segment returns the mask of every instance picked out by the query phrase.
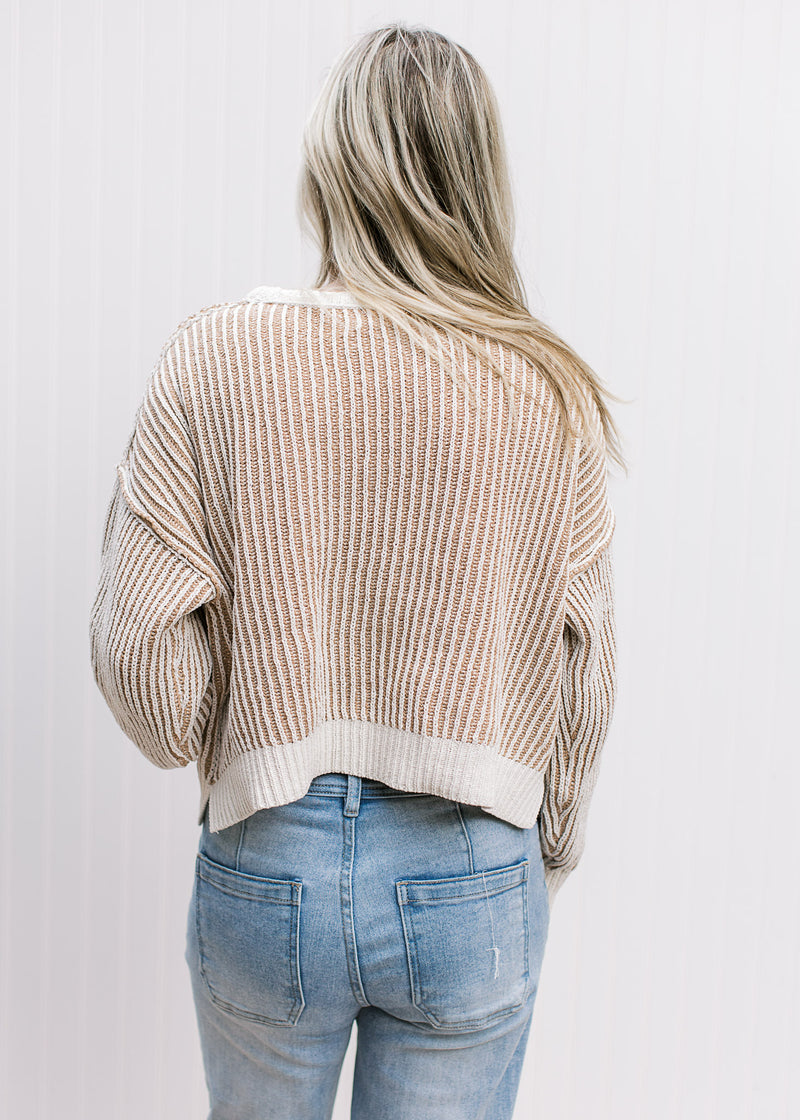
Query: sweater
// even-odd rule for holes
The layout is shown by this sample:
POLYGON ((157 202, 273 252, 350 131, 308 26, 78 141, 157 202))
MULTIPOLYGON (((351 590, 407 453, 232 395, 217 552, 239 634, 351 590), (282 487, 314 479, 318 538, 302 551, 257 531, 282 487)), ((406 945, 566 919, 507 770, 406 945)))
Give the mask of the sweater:
POLYGON ((445 331, 439 343, 480 392, 477 409, 438 361, 383 315, 363 306, 347 291, 257 288, 240 300, 201 308, 173 330, 151 372, 114 483, 104 522, 98 586, 90 617, 90 656, 95 681, 120 728, 153 765, 167 770, 196 763, 200 789, 199 818, 215 833, 258 811, 301 798, 316 775, 339 771, 473 805, 520 828, 538 827, 550 904, 583 853, 588 809, 614 704, 616 678, 612 537, 616 521, 608 496, 606 459, 584 437, 567 450, 552 390, 534 364, 497 341, 474 336, 533 397, 515 393, 521 424, 516 430, 501 379, 445 331))

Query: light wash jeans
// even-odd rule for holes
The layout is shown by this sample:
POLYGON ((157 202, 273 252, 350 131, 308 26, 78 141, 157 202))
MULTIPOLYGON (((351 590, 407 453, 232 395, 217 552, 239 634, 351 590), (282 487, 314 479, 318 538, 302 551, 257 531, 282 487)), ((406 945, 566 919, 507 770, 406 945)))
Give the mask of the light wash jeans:
POLYGON ((204 817, 187 924, 186 959, 190 972, 211 1109, 208 1120, 329 1120, 353 1024, 357 1022, 357 1045, 352 1093, 351 1120, 511 1120, 529 1033, 550 919, 538 830, 515 827, 475 807, 430 795, 397 791, 376 781, 339 773, 315 777, 306 796, 292 803, 260 811, 235 825, 212 834, 204 817))

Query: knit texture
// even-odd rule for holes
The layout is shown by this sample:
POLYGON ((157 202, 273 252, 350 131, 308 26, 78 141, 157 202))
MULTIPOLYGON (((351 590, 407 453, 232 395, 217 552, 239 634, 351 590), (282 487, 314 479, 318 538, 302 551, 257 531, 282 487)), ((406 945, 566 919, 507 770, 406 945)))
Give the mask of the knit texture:
POLYGON ((558 424, 553 392, 533 365, 495 341, 480 342, 501 359, 513 382, 533 387, 534 400, 514 394, 523 421, 516 432, 501 380, 443 331, 440 344, 478 389, 478 409, 436 361, 385 317, 361 306, 347 293, 258 288, 239 301, 201 309, 173 331, 152 371, 114 483, 103 532, 100 578, 90 620, 91 661, 96 682, 120 727, 154 765, 166 769, 197 763, 200 788, 199 823, 208 804, 211 831, 231 826, 254 812, 302 798, 314 776, 336 770, 474 805, 523 829, 538 825, 550 902, 583 853, 589 804, 614 704, 616 673, 612 537, 616 521, 608 497, 606 459, 585 440, 569 451, 558 424))

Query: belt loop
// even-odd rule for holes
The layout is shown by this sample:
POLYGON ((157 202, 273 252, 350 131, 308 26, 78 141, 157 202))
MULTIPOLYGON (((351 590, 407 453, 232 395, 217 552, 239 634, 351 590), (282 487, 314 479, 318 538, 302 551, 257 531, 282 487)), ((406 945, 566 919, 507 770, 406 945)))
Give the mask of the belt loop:
POLYGON ((353 817, 358 816, 360 805, 362 782, 359 776, 347 774, 347 791, 344 811, 344 815, 353 817))

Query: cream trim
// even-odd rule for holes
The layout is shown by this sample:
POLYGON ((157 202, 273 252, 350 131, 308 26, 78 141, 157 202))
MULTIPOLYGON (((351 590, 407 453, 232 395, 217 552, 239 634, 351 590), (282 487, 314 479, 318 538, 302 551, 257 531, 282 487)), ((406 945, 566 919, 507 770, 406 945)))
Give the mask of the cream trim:
POLYGON ((249 292, 244 298, 250 300, 312 306, 334 306, 359 308, 363 307, 349 291, 328 289, 290 289, 272 286, 258 286, 249 292))

